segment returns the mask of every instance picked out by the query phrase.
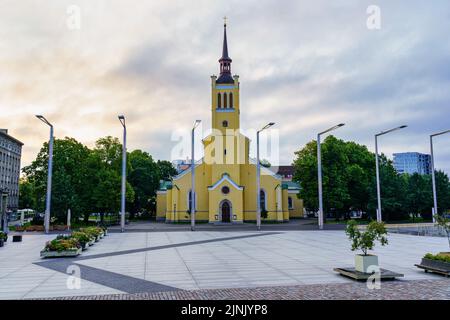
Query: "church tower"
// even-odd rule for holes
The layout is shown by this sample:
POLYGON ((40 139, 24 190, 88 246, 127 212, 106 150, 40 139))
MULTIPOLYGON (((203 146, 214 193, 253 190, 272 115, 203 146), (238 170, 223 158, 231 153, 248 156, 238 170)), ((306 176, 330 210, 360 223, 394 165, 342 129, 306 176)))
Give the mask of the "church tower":
POLYGON ((227 129, 234 130, 239 130, 240 126, 239 111, 239 76, 231 74, 231 66, 232 60, 229 56, 228 52, 227 35, 227 25, 225 20, 224 26, 223 47, 222 56, 219 60, 220 68, 220 73, 218 79, 215 75, 211 76, 212 94, 212 129, 220 130, 224 135, 227 129))

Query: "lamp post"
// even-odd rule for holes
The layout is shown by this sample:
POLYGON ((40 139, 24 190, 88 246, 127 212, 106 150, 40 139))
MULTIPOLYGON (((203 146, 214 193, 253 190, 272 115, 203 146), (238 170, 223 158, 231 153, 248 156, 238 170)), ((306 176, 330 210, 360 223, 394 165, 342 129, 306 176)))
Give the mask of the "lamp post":
POLYGON ((191 209, 191 231, 195 231, 195 213, 196 209, 195 192, 195 167, 194 140, 194 136, 195 130, 197 127, 201 122, 201 120, 196 120, 193 126, 191 136, 191 209))
POLYGON ((403 125, 398 127, 384 131, 381 132, 375 135, 375 144, 376 164, 376 174, 377 194, 377 222, 382 222, 381 203, 380 179, 379 176, 379 166, 378 145, 378 137, 400 129, 406 128, 407 126, 408 125, 403 125))
POLYGON ((257 132, 257 165, 256 169, 257 169, 256 175, 257 189, 257 197, 256 195, 257 207, 256 217, 257 225, 257 230, 261 230, 261 215, 260 194, 260 168, 259 147, 259 135, 263 130, 267 129, 275 124, 274 122, 270 122, 257 132))
POLYGON ((49 156, 48 163, 48 171, 47 184, 46 205, 44 221, 44 225, 45 233, 48 234, 49 232, 50 219, 51 201, 52 176, 53 158, 53 150, 54 136, 53 126, 44 116, 40 115, 36 115, 37 118, 49 126, 50 128, 49 150, 48 152, 49 156))
POLYGON ((323 208, 323 201, 322 180, 322 175, 321 154, 321 135, 322 135, 329 132, 339 128, 345 125, 344 123, 341 123, 328 129, 322 132, 318 133, 317 138, 317 150, 318 172, 318 188, 319 204, 319 208, 318 221, 319 229, 322 230, 323 228, 324 221, 323 208))
POLYGON ((122 170, 121 191, 121 232, 125 232, 125 209, 126 211, 125 204, 126 182, 126 129, 125 116, 123 115, 119 115, 118 118, 121 123, 123 127, 123 138, 122 159, 122 170))
POLYGON ((430 143, 431 163, 432 179, 433 199, 433 203, 434 207, 432 209, 432 215, 433 223, 435 223, 435 214, 439 214, 438 213, 437 194, 436 189, 435 175, 434 160, 433 141, 433 137, 445 134, 450 132, 450 130, 446 130, 446 131, 441 132, 430 135, 430 143))

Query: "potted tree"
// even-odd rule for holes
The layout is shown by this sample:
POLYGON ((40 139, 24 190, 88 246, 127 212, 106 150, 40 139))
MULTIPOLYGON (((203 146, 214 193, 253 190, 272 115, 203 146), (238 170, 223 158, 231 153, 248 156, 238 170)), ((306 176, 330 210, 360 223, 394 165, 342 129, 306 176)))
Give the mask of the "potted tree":
POLYGON ((369 254, 368 251, 373 249, 375 245, 375 241, 379 241, 382 246, 388 244, 387 233, 384 223, 375 221, 369 223, 365 231, 359 231, 356 220, 350 220, 345 231, 352 243, 352 251, 360 249, 363 254, 355 254, 355 270, 359 272, 366 273, 369 266, 378 266, 378 256, 369 254))

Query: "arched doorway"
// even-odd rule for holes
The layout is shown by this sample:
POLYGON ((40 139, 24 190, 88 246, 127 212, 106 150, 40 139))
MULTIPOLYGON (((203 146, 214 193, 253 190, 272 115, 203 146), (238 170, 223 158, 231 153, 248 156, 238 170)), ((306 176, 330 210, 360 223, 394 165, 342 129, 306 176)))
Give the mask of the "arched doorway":
POLYGON ((222 202, 220 208, 221 218, 221 222, 230 223, 231 221, 231 203, 228 201, 226 200, 222 202))

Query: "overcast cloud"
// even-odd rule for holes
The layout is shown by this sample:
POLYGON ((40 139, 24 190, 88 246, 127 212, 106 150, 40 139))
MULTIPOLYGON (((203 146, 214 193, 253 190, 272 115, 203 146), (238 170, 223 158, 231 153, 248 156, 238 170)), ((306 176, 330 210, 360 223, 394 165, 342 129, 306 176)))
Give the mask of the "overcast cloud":
MULTIPOLYGON (((116 115, 127 115, 129 136, 128 149, 144 149, 158 159, 170 159, 172 149, 177 143, 171 140, 174 130, 189 130, 195 119, 202 119, 204 133, 210 126, 210 75, 218 73, 218 59, 221 53, 223 15, 228 16, 228 37, 229 53, 233 60, 232 72, 241 76, 241 124, 244 129, 258 128, 270 121, 275 121, 280 137, 280 164, 290 164, 296 151, 302 147, 320 131, 341 122, 347 125, 335 132, 338 137, 367 145, 370 150, 374 149, 373 133, 406 123, 409 128, 380 138, 380 149, 391 158, 393 152, 415 151, 429 153, 429 133, 450 128, 450 3, 446 1, 366 1, 356 0, 280 1, 270 0, 232 1, 163 1, 85 0, 10 1, 0 0, 0 127, 9 129, 12 135, 24 142, 23 165, 28 165, 48 136, 48 129, 35 118, 35 114, 43 114, 54 124, 57 137, 71 136, 90 146, 101 136, 110 135, 121 137, 121 127, 116 115), (381 10, 381 30, 369 30, 366 26, 367 15, 366 10, 369 5, 378 5, 381 10), (81 29, 72 31, 67 25, 69 5, 77 5, 81 10, 81 29)), ((436 138, 435 149, 436 167, 450 173, 450 135, 436 138)))

